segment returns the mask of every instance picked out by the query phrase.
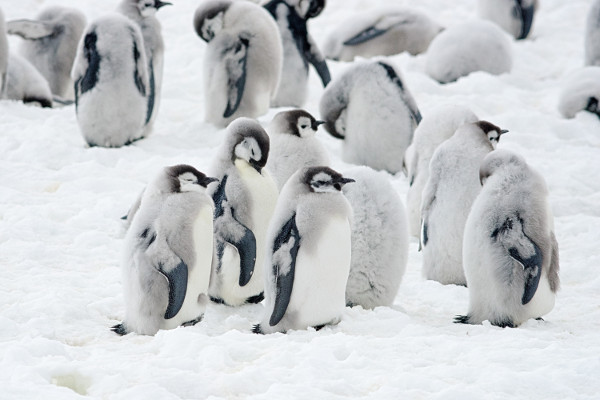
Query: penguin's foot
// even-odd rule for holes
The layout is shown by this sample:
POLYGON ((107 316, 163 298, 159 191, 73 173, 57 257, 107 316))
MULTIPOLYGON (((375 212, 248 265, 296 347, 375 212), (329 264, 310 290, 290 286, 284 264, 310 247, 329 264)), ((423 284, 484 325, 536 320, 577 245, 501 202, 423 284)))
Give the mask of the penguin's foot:
POLYGON ((535 319, 538 321, 546 321, 541 317, 539 317, 535 319))
POLYGON ((223 299, 210 296, 210 300, 213 302, 217 304, 221 304, 226 305, 225 301, 223 299))
POLYGON ((467 315, 456 315, 454 319, 454 323, 469 324, 470 324, 470 320, 469 322, 470 317, 467 315))
POLYGON ((246 303, 249 304, 257 304, 264 300, 264 292, 261 292, 260 294, 250 297, 246 300, 246 303))
POLYGON ((317 331, 319 331, 327 325, 325 324, 321 324, 323 325, 314 326, 313 328, 317 331))
POLYGON ((123 323, 119 324, 118 324, 112 327, 111 328, 112 331, 121 336, 123 336, 129 333, 123 323))
POLYGON ((490 321, 491 324, 502 328, 514 328, 518 325, 516 325, 511 321, 513 320, 506 318, 508 319, 504 319, 495 321, 490 321))
POLYGON ((203 314, 201 315, 195 319, 182 323, 181 327, 182 326, 185 327, 193 326, 200 322, 203 318, 203 314))
POLYGON ((264 334, 262 335, 266 334, 263 332, 261 327, 260 324, 257 324, 253 326, 252 331, 253 333, 258 334, 264 334))

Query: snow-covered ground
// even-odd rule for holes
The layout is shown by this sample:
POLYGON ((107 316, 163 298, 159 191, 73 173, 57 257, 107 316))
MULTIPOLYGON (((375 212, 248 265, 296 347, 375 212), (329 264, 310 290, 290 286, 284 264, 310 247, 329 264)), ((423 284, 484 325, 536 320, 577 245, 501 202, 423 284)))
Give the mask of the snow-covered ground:
MULTIPOLYGON (((446 286, 422 279, 416 239, 411 241, 408 268, 393 307, 381 307, 371 311, 348 307, 339 326, 262 336, 249 332, 261 316, 262 304, 233 308, 211 304, 202 322, 194 327, 163 331, 152 337, 133 334, 121 338, 108 329, 123 318, 124 310, 119 263, 124 231, 120 218, 149 179, 166 164, 189 163, 205 171, 224 133, 203 121, 202 58, 206 46, 192 30, 192 15, 199 1, 179 0, 159 12, 167 48, 161 106, 152 137, 119 149, 87 148, 78 130, 74 108, 44 109, 0 100, 0 399, 73 399, 85 397, 119 399, 285 399, 397 398, 418 399, 600 399, 600 120, 594 115, 581 113, 571 120, 561 119, 556 108, 562 78, 583 64, 583 31, 590 0, 542 0, 530 40, 515 42, 513 72, 499 77, 478 72, 453 84, 440 85, 424 74, 425 56, 400 55, 391 58, 399 65, 424 117, 434 106, 447 102, 469 105, 477 115, 509 130, 499 146, 521 153, 547 180, 560 250, 562 286, 554 310, 541 321, 532 320, 515 329, 452 324, 453 315, 467 312, 468 294, 466 287, 446 286)), ((57 4, 80 7, 89 20, 114 9, 118 0, 0 0, 7 20, 34 16, 42 6, 57 4)), ((328 30, 350 13, 376 5, 390 4, 390 0, 329 0, 323 14, 309 24, 314 37, 321 44, 328 30)), ((476 17, 475 0, 399 2, 421 8, 446 26, 476 17)), ((323 131, 318 134, 331 152, 336 169, 348 168, 340 159, 341 144, 323 131)), ((317 115, 322 87, 313 71, 307 110, 317 115)), ((407 196, 407 181, 401 174, 389 178, 403 199, 407 196)), ((334 79, 346 66, 342 63, 330 63, 334 79)), ((259 120, 266 124, 277 110, 272 110, 259 120)), ((11 37, 10 43, 15 50, 19 39, 11 37)))

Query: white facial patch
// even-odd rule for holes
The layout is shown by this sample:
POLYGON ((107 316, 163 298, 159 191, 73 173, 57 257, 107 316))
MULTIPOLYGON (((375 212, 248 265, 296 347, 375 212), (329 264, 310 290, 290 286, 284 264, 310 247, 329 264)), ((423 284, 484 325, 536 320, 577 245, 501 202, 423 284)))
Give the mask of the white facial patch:
POLYGON ((244 160, 248 162, 251 160, 260 161, 262 158, 262 153, 259 145, 255 138, 251 137, 246 138, 235 147, 235 151, 234 153, 236 157, 244 160))
POLYGON ((178 176, 180 183, 180 188, 181 192, 198 191, 202 191, 203 187, 200 185, 198 183, 197 177, 193 174, 189 172, 186 172, 178 176))
POLYGON ((312 122, 309 117, 301 116, 298 120, 297 126, 299 135, 303 138, 310 137, 314 136, 315 132, 312 128, 312 122))
POLYGON ((224 12, 219 12, 214 18, 206 19, 202 25, 201 31, 202 33, 202 37, 208 42, 213 39, 215 35, 219 33, 223 28, 223 18, 224 12))
POLYGON ((494 149, 496 149, 496 147, 498 143, 500 135, 496 130, 492 130, 487 133, 488 138, 494 149))
POLYGON ((138 3, 138 7, 140 14, 144 17, 150 17, 155 15, 157 10, 155 7, 155 3, 154 0, 144 0, 139 2, 138 3))
POLYGON ((315 192, 339 192, 333 185, 332 178, 328 173, 320 172, 312 177, 310 185, 315 192))

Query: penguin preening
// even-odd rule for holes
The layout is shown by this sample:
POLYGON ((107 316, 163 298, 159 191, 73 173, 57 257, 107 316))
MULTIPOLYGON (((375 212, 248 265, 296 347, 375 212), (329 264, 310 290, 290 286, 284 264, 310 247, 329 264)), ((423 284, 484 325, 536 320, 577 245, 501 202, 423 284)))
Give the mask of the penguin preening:
POLYGON ((530 34, 536 9, 538 8, 538 0, 478 0, 478 13, 480 17, 487 19, 495 23, 518 40, 524 39, 530 34))
POLYGON ((480 181, 483 187, 472 207, 464 230, 463 259, 469 292, 469 311, 467 315, 457 317, 454 322, 478 324, 487 319, 491 324, 503 327, 516 327, 531 318, 539 318, 551 311, 554 305, 556 292, 559 288, 559 257, 558 244, 554 234, 553 219, 548 200, 548 191, 543 177, 529 166, 521 156, 505 150, 495 150, 485 157, 479 170, 480 181))
POLYGON ((600 117, 600 66, 593 65, 580 68, 568 75, 563 80, 559 94, 558 105, 558 109, 562 116, 566 118, 574 118, 576 114, 582 111, 587 111, 600 117))

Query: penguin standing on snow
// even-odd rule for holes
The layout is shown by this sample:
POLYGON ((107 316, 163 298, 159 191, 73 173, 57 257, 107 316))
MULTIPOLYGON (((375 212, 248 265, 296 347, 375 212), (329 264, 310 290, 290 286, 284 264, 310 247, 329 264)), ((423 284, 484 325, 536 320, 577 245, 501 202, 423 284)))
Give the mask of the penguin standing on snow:
POLYGON ((352 250, 351 265, 346 290, 346 303, 350 306, 359 305, 366 309, 392 305, 396 296, 407 265, 409 243, 406 213, 400 197, 390 183, 385 173, 375 171, 367 167, 356 167, 344 172, 356 180, 355 184, 344 186, 343 191, 353 210, 352 235, 352 250))
POLYGON ((286 332, 291 329, 319 328, 326 324, 337 324, 345 307, 345 292, 351 260, 351 225, 352 213, 351 206, 341 192, 343 186, 352 180, 327 167, 309 167, 297 171, 284 186, 269 228, 267 239, 267 253, 265 291, 265 312, 262 322, 254 327, 254 333, 286 332))
POLYGON ((181 325, 193 325, 201 320, 206 307, 213 249, 213 202, 206 192, 206 186, 217 179, 208 177, 189 165, 177 165, 163 169, 145 191, 139 208, 126 235, 123 268, 124 294, 126 309, 124 322, 115 326, 111 329, 121 335, 133 332, 152 336, 160 329, 171 329, 181 325))
POLYGON ((328 166, 330 162, 329 155, 323 144, 315 137, 318 127, 324 121, 318 121, 309 113, 304 110, 298 109, 277 113, 267 128, 270 139, 270 153, 266 167, 270 171, 280 190, 291 175, 299 169, 311 166, 328 166))
POLYGON ((421 120, 421 115, 413 98, 396 68, 388 62, 382 61, 359 62, 352 66, 326 88, 320 101, 320 113, 325 122, 325 128, 332 135, 343 140, 342 158, 345 162, 366 165, 379 170, 385 170, 393 174, 402 169, 404 153, 411 142, 414 130, 421 120))
POLYGON ((276 107, 285 106, 301 107, 306 101, 308 86, 308 65, 312 63, 325 88, 331 79, 327 63, 307 29, 307 19, 317 17, 325 6, 325 0, 271 0, 264 6, 274 18, 279 28, 283 47, 283 62, 281 80, 277 93, 271 104, 276 107))
POLYGON ((279 86, 282 64, 282 43, 277 25, 271 16, 264 8, 247 1, 217 0, 206 0, 197 8, 194 17, 194 27, 197 34, 208 43, 204 61, 205 120, 219 126, 225 126, 238 117, 257 117, 267 112, 272 98, 276 95, 279 86))
POLYGON ((469 311, 467 315, 457 317, 454 322, 476 324, 488 319, 492 325, 504 327, 515 327, 531 318, 539 318, 551 311, 554 306, 556 292, 559 288, 559 256, 558 245, 554 234, 553 219, 548 201, 548 191, 543 177, 531 168, 521 156, 505 150, 496 150, 487 155, 481 165, 479 176, 483 187, 473 205, 466 224, 463 249, 465 270, 469 291, 469 311))
POLYGON ((116 13, 98 19, 89 25, 80 43, 72 73, 72 77, 75 83, 75 99, 77 119, 83 137, 90 146, 117 147, 123 146, 143 137, 147 111, 149 83, 147 72, 147 64, 143 41, 139 27, 128 18, 116 13))
POLYGON ((422 192, 429 176, 429 164, 434 151, 441 143, 452 136, 458 127, 466 123, 476 122, 478 118, 468 107, 452 104, 447 104, 431 110, 423 119, 415 131, 411 145, 406 149, 405 160, 406 173, 409 181, 409 186, 407 194, 407 208, 410 230, 410 234, 418 238, 420 234, 421 222, 421 213, 420 215, 422 192))
POLYGON ((73 82, 70 76, 77 50, 77 47, 86 25, 86 17, 76 9, 57 6, 53 6, 45 9, 33 20, 26 19, 10 21, 7 24, 8 33, 20 36, 25 40, 20 47, 20 54, 34 66, 47 81, 53 95, 64 100, 73 100, 73 82))
POLYGON ((533 22, 535 12, 538 6, 538 0, 478 0, 478 12, 480 17, 487 19, 495 23, 518 40, 525 39, 530 33, 533 22))
POLYGON ((214 224, 216 255, 213 261, 213 268, 209 293, 213 301, 233 306, 262 301, 264 288, 263 269, 265 254, 265 238, 269 222, 274 211, 278 195, 277 186, 265 168, 269 153, 269 137, 257 121, 247 118, 239 118, 229 125, 225 139, 211 169, 211 174, 220 180, 219 184, 212 185, 210 192, 215 204, 214 224))
POLYGON ((459 128, 452 137, 441 144, 435 151, 431 159, 429 169, 429 177, 422 194, 421 216, 422 220, 421 239, 421 249, 423 253, 423 274, 426 279, 435 280, 443 284, 452 284, 463 285, 467 284, 462 265, 462 253, 464 228, 471 206, 481 189, 477 172, 484 157, 495 148, 502 134, 508 132, 486 121, 479 121, 475 123, 466 124, 459 128))
POLYGON ((141 30, 148 68, 148 76, 149 82, 147 98, 147 108, 145 122, 146 130, 146 134, 150 133, 158 110, 160 99, 163 75, 164 53, 164 44, 162 36, 160 23, 155 16, 156 13, 161 7, 172 4, 158 0, 123 0, 118 7, 118 11, 138 24, 141 30))

